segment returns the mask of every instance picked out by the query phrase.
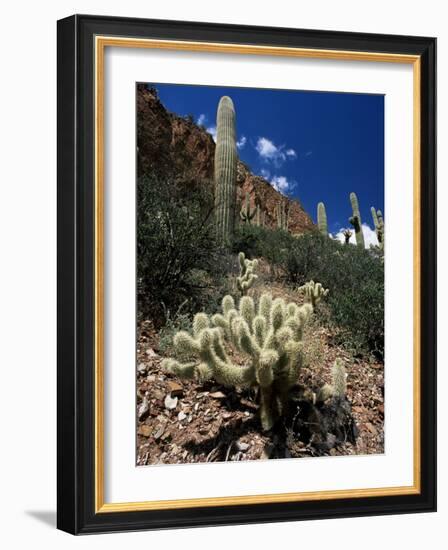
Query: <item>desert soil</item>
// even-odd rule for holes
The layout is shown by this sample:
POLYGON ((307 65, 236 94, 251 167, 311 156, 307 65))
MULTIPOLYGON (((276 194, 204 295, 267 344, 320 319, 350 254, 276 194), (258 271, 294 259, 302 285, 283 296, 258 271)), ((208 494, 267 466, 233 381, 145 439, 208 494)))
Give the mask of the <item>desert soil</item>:
POLYGON ((323 327, 313 326, 313 341, 319 341, 317 361, 303 368, 299 383, 315 391, 325 382, 330 382, 330 370, 335 357, 342 357, 347 363, 347 394, 356 428, 356 438, 352 443, 348 439, 329 449, 323 450, 311 440, 301 441, 300 434, 290 432, 281 436, 275 433, 263 433, 258 420, 255 390, 240 390, 223 387, 211 382, 200 384, 191 381, 181 380, 162 370, 158 346, 158 336, 149 320, 140 324, 137 349, 137 465, 191 463, 214 461, 232 461, 277 458, 293 458, 328 455, 348 455, 379 454, 384 452, 384 367, 382 363, 352 358, 344 351, 331 345, 328 332, 323 327))

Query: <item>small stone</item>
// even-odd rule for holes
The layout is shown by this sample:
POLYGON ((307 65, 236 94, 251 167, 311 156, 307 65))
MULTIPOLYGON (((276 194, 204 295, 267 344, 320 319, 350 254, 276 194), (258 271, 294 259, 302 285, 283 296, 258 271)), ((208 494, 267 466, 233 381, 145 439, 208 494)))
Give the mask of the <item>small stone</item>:
POLYGON ((148 437, 151 435, 152 431, 152 427, 145 424, 143 425, 141 425, 138 430, 138 434, 144 436, 144 437, 148 437))
POLYGON ((148 348, 146 351, 146 354, 150 357, 157 357, 157 355, 152 348, 148 348))
POLYGON ((145 396, 142 401, 142 402, 139 407, 138 411, 138 415, 139 419, 140 420, 146 416, 149 411, 149 402, 147 396, 145 396))
POLYGON ((146 381, 150 383, 155 381, 156 378, 155 375, 149 375, 146 377, 146 381))
POLYGON ((138 372, 142 374, 146 371, 147 367, 148 366, 144 363, 140 363, 137 367, 138 372))
POLYGON ((164 405, 166 409, 171 410, 175 409, 177 407, 178 399, 177 397, 171 397, 171 395, 169 394, 165 396, 164 405))
POLYGON ((244 453, 250 448, 250 445, 248 443, 244 442, 237 441, 236 443, 236 447, 238 451, 240 451, 244 453))
POLYGON ((170 380, 168 383, 168 390, 171 394, 172 397, 181 396, 183 395, 183 387, 178 383, 174 381, 170 380))
POLYGON ((196 403, 194 406, 194 410, 197 411, 199 407, 199 403, 196 403))
POLYGON ((251 414, 247 411, 244 411, 244 415, 247 417, 251 416, 249 415, 251 414))
POLYGON ((185 412, 181 411, 182 412, 179 412, 177 417, 179 422, 181 422, 187 418, 187 416, 185 412))
POLYGON ((154 434, 154 439, 156 440, 161 439, 159 438, 163 435, 165 428, 165 426, 164 425, 160 425, 157 429, 155 433, 154 434))
POLYGON ((215 399, 224 399, 226 396, 223 392, 219 391, 215 391, 217 392, 210 393, 210 397, 214 398, 215 399))

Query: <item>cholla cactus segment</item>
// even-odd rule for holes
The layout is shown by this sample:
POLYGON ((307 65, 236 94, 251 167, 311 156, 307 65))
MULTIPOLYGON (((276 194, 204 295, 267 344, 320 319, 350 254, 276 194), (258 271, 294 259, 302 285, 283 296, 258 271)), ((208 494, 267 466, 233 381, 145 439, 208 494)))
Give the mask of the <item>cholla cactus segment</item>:
POLYGON ((345 368, 343 363, 340 359, 336 359, 333 365, 332 370, 332 387, 334 391, 334 395, 343 398, 346 394, 346 373, 345 368))
POLYGON ((210 317, 203 313, 196 314, 193 323, 193 335, 183 331, 176 334, 174 343, 177 354, 188 359, 183 363, 173 359, 165 359, 162 364, 165 369, 181 377, 202 380, 213 379, 217 382, 227 386, 260 386, 260 417, 263 429, 268 430, 272 427, 275 421, 286 410, 289 390, 297 381, 303 358, 302 328, 313 311, 312 303, 301 306, 293 303, 286 303, 282 298, 273 300, 270 294, 263 294, 257 304, 251 297, 242 296, 237 306, 231 296, 224 296, 222 303, 222 311, 210 317), (229 352, 233 348, 246 357, 245 365, 238 365, 231 360, 229 352))
POLYGON ((245 296, 254 283, 258 276, 253 272, 258 266, 258 260, 255 259, 253 260, 246 259, 244 253, 240 251, 238 258, 239 259, 240 273, 237 279, 237 287, 242 296, 245 296))
POLYGON ((240 211, 240 216, 241 220, 245 223, 250 224, 256 213, 256 209, 251 209, 250 204, 250 196, 248 192, 246 192, 245 198, 245 202, 240 211))
POLYGON ((233 103, 230 97, 224 96, 220 99, 217 114, 217 132, 214 168, 215 184, 215 205, 216 227, 217 238, 221 244, 228 245, 231 241, 234 233, 236 201, 237 157, 235 119, 235 112, 233 103))
POLYGON ((327 218, 325 206, 323 202, 319 202, 318 205, 317 218, 318 216, 318 227, 320 232, 323 236, 328 237, 328 231, 327 218))
POLYGON ((349 220, 350 224, 354 227, 356 239, 357 246, 365 247, 364 238, 362 228, 362 224, 358 200, 356 195, 353 191, 350 195, 350 199, 353 213, 349 220))
POLYGON ((321 283, 316 283, 313 281, 311 281, 298 288, 298 292, 303 294, 305 299, 305 305, 310 303, 314 309, 319 302, 320 302, 322 298, 328 295, 330 289, 324 289, 321 283))

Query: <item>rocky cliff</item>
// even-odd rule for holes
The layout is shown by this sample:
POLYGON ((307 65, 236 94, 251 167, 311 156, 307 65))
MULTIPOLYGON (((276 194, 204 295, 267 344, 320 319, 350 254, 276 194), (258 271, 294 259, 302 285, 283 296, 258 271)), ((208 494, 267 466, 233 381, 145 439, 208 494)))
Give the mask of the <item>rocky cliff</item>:
MULTIPOLYGON (((165 177, 174 175, 192 183, 197 182, 213 186, 213 171, 215 144, 210 134, 200 127, 190 117, 180 117, 167 111, 158 98, 155 90, 150 90, 143 84, 137 86, 137 127, 138 171, 139 175, 152 172, 165 177)), ((255 175, 239 160, 237 181, 238 187, 238 195, 240 203, 244 200, 246 192, 249 192, 251 207, 258 205, 264 219, 264 225, 272 228, 277 227, 277 205, 284 201, 288 215, 288 230, 293 234, 300 234, 315 227, 313 221, 297 200, 288 199, 274 189, 270 183, 262 177, 255 175)))

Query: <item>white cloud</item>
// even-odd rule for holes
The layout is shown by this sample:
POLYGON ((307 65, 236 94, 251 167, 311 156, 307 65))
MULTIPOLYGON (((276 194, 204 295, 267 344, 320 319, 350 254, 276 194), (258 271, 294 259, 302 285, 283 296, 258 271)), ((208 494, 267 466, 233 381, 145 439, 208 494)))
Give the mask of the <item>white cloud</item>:
POLYGON ((264 168, 262 168, 261 171, 261 176, 266 179, 269 180, 271 173, 270 175, 270 171, 264 168))
POLYGON ((207 117, 204 113, 200 114, 197 120, 197 124, 200 126, 204 125, 207 119, 207 117))
POLYGON ((240 139, 240 140, 237 141, 236 145, 238 149, 243 149, 247 141, 247 139, 243 134, 240 139))
MULTIPOLYGON (((372 246, 377 246, 378 242, 375 230, 371 228, 368 224, 363 223, 362 226, 363 233, 365 244, 365 248, 369 248, 372 246)), ((338 233, 333 237, 343 243, 345 242, 345 238, 343 234, 344 228, 341 228, 338 233)), ((356 239, 354 230, 350 227, 352 234, 349 240, 350 244, 356 244, 356 239)))
POLYGON ((274 175, 270 181, 271 185, 279 192, 283 194, 286 194, 294 188, 296 184, 296 182, 292 180, 288 180, 285 176, 278 176, 274 175))
POLYGON ((216 137, 217 133, 216 126, 212 126, 207 128, 207 132, 212 135, 213 140, 216 142, 216 137))
POLYGON ((255 148, 258 153, 263 161, 268 162, 273 162, 275 166, 279 167, 288 159, 292 160, 296 158, 297 154, 295 150, 291 148, 285 150, 285 146, 283 145, 278 146, 274 144, 274 142, 269 139, 265 137, 259 137, 255 146, 255 148))

